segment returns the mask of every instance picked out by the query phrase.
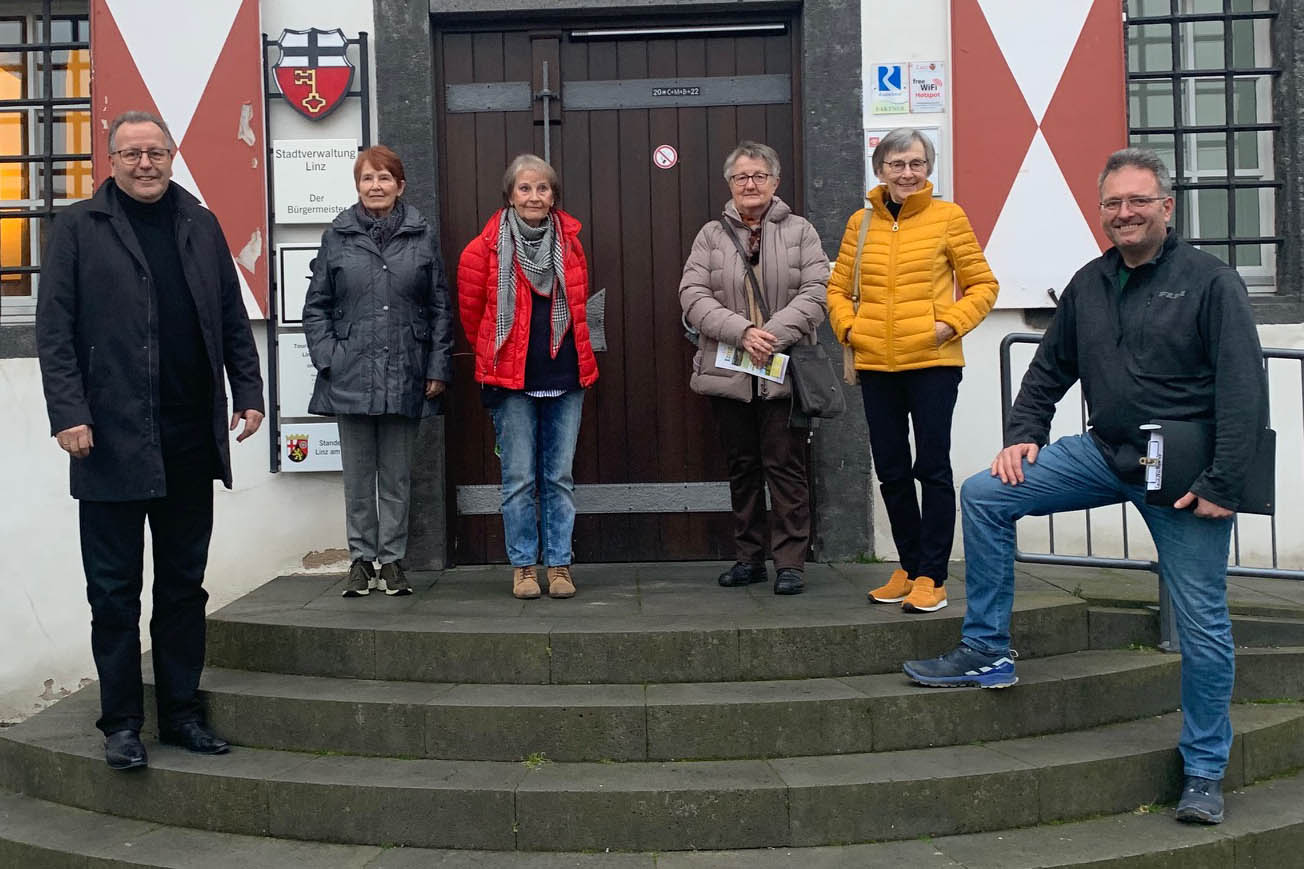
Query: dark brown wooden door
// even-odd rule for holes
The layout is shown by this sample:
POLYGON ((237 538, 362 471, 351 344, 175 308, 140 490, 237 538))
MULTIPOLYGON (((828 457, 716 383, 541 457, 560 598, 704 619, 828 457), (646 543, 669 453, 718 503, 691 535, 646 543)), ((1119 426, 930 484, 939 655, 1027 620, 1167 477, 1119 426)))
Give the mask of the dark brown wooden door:
MULTIPOLYGON (((725 559, 733 554, 725 468, 708 402, 687 388, 693 349, 683 336, 677 293, 682 264, 701 225, 718 216, 729 195, 722 174, 724 157, 743 138, 773 145, 784 164, 779 195, 800 211, 799 158, 793 20, 778 17, 758 28, 757 22, 611 23, 591 27, 447 30, 437 33, 436 100, 440 115, 441 238, 452 278, 462 249, 502 203, 501 178, 508 160, 521 152, 545 153, 561 176, 563 208, 583 222, 582 242, 590 264, 590 296, 605 289, 606 352, 597 353, 600 379, 587 395, 575 467, 577 488, 576 559, 582 561, 725 559), (663 143, 678 150, 678 164, 666 170, 653 164, 653 151, 663 143)), ((471 349, 460 334, 448 426, 449 505, 459 505, 449 523, 458 564, 505 561, 498 501, 499 469, 491 426, 474 382, 471 349)))

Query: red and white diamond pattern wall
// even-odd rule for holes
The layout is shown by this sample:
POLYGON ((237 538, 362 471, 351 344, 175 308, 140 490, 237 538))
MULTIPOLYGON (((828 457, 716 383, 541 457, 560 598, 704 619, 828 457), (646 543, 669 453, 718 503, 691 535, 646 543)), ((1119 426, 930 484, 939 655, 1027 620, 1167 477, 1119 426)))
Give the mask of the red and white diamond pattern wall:
POLYGON ((1075 271, 1108 245, 1099 225, 1097 175, 1108 154, 1126 145, 1126 76, 1121 2, 1111 0, 952 0, 952 61, 956 200, 965 208, 1001 286, 998 307, 1048 307, 1054 304, 1047 290, 1061 291, 1075 271))
POLYGON ((91 22, 92 84, 95 173, 97 183, 108 176, 107 127, 114 116, 130 108, 154 111, 167 122, 177 144, 173 179, 197 197, 217 215, 231 250, 250 317, 267 316, 268 278, 266 183, 261 34, 258 0, 205 0, 201 2, 159 2, 155 0, 93 0, 91 22))

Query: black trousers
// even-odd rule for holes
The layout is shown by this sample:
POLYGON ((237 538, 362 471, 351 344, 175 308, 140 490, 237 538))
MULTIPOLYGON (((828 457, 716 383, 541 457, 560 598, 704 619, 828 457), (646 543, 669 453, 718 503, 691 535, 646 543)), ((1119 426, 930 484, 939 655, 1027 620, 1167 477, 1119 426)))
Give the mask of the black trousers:
POLYGON ((735 533, 736 560, 746 564, 764 563, 767 547, 772 554, 776 569, 791 568, 803 571, 810 540, 811 523, 806 451, 808 429, 789 427, 790 400, 786 399, 742 401, 713 397, 711 400, 727 459, 735 533), (767 515, 765 493, 766 485, 769 489, 771 508, 767 515))
MULTIPOLYGON (((206 591, 202 588, 213 521, 213 455, 210 448, 164 450, 167 493, 163 498, 120 502, 81 501, 79 514, 82 557, 92 618, 92 650, 100 682, 101 716, 95 725, 106 734, 125 729, 140 730, 144 719, 139 626, 143 580, 144 524, 149 523, 154 564, 153 609, 150 623, 159 725, 165 727, 203 719, 197 692, 204 661, 206 591)), ((198 444, 212 443, 210 433, 198 444)))
POLYGON ((858 372, 870 439, 871 452, 902 568, 913 578, 926 575, 940 585, 945 582, 953 542, 956 514, 955 490, 950 459, 952 419, 962 373, 960 367, 942 366, 899 372, 858 372), (913 422, 915 454, 912 460, 908 430, 913 422), (920 495, 916 496, 916 479, 920 485, 920 495))

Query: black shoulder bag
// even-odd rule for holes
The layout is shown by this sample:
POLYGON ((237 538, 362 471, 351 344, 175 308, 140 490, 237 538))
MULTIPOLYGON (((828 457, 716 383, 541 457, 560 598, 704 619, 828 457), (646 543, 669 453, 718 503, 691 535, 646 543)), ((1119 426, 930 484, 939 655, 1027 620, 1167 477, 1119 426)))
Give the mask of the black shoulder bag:
MULTIPOLYGON (((840 381, 824 348, 818 343, 809 344, 799 343, 791 346, 786 351, 789 357, 788 372, 793 394, 793 411, 791 421, 794 425, 808 425, 812 419, 833 419, 845 413, 846 404, 840 381)), ((733 242, 744 265, 746 282, 756 304, 767 322, 771 316, 749 258, 733 229, 725 218, 721 216, 720 223, 725 233, 733 242)))

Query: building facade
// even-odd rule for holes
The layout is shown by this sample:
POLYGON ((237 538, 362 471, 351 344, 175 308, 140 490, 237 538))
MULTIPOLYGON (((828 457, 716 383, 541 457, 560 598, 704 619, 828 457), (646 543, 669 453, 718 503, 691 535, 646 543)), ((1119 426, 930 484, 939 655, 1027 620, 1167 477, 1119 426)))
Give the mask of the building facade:
MULTIPOLYGON (((103 94, 124 109, 142 88, 179 135, 194 186, 222 218, 245 284, 274 402, 285 411, 234 453, 236 489, 220 491, 209 582, 214 606, 302 563, 306 554, 343 546, 342 493, 335 473, 284 473, 284 438, 309 421, 291 408, 293 305, 284 305, 290 277, 277 274, 281 244, 312 247, 325 223, 280 223, 255 194, 223 199, 231 155, 265 169, 270 143, 314 141, 385 142, 408 166, 407 199, 437 222, 450 272, 461 249, 497 205, 506 161, 522 151, 546 152, 563 178, 564 204, 584 222, 594 291, 604 290, 606 349, 599 385, 587 399, 576 478, 583 512, 575 538, 579 561, 727 558, 722 461, 705 405, 687 390, 689 360, 674 289, 695 232, 728 198, 720 163, 740 137, 767 140, 784 160, 779 195, 807 216, 834 253, 847 217, 863 203, 874 133, 905 125, 927 128, 939 145, 937 188, 969 211, 1004 289, 998 309, 964 343, 968 363, 957 409, 954 464, 958 478, 986 466, 1000 445, 998 345, 1005 334, 1044 328, 1056 291, 1099 246, 1094 177, 1105 155, 1127 141, 1149 145, 1166 156, 1178 187, 1178 231, 1235 265, 1250 287, 1264 346, 1304 345, 1304 263, 1297 247, 1304 218, 1304 12, 1271 0, 1065 0, 1051 17, 1040 0, 226 0, 207 4, 203 16, 129 0, 0 0, 0 405, 11 410, 0 474, 8 491, 0 568, 15 579, 1 592, 0 716, 24 714, 51 679, 55 691, 91 674, 74 503, 66 496, 66 460, 48 435, 31 323, 40 288, 40 246, 53 214, 92 191, 103 94), (276 99, 235 88, 223 109, 206 113, 208 82, 231 60, 229 36, 257 32, 340 28, 361 73, 358 97, 318 122, 276 99), (938 97, 911 102, 894 91, 891 68, 938 66, 938 97)), ((458 357, 448 417, 423 425, 413 508, 414 566, 502 561, 491 435, 471 382, 469 356, 458 357)), ((814 557, 824 560, 893 558, 856 394, 845 417, 820 428, 813 441, 814 557)), ((1272 371, 1280 480, 1300 480, 1298 371, 1272 371)), ((1246 564, 1273 544, 1253 526, 1241 536, 1246 564)), ((1281 515, 1299 517, 1299 486, 1282 486, 1281 515)), ((1086 520, 1057 525, 1057 544, 1086 536, 1086 520)), ((1304 544, 1279 541, 1283 563, 1304 564, 1304 544)), ((1020 530, 1026 548, 1038 549, 1046 533, 1036 524, 1020 530)), ((245 74, 263 51, 240 35, 245 74)), ((1077 430, 1072 399, 1056 430, 1077 430)), ((1095 532, 1095 547, 1113 546, 1112 530, 1095 532)))

